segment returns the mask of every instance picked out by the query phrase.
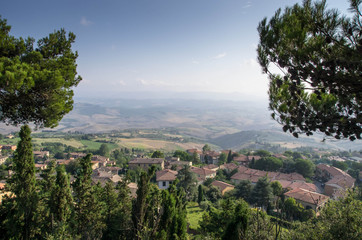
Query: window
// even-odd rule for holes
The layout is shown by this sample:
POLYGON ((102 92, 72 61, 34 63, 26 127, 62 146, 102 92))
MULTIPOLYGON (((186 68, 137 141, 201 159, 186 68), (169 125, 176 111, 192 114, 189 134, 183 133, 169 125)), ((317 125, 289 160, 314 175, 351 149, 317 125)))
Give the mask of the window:
POLYGON ((166 186, 166 182, 164 180, 163 182, 163 186, 166 186))

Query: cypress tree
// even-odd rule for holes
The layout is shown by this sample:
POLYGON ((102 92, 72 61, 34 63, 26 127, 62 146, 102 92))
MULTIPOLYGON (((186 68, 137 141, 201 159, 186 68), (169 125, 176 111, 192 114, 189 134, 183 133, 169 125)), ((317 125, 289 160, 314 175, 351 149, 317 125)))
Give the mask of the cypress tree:
POLYGON ((148 234, 147 229, 148 224, 146 215, 148 204, 149 206, 148 196, 151 190, 150 181, 155 171, 155 166, 149 169, 148 173, 144 172, 141 173, 140 180, 138 183, 137 196, 136 200, 133 202, 132 211, 133 234, 133 239, 137 239, 141 240, 144 236, 148 234))
POLYGON ((52 201, 50 205, 50 211, 52 215, 53 227, 53 233, 54 238, 59 239, 65 239, 69 238, 70 234, 69 223, 70 222, 73 209, 73 199, 70 186, 68 173, 67 175, 64 165, 60 165, 56 170, 56 184, 53 192, 51 198, 52 201))
POLYGON ((81 239, 100 239, 102 236, 102 231, 104 227, 103 217, 101 213, 101 206, 98 200, 94 190, 91 184, 91 176, 92 172, 91 163, 91 154, 89 154, 80 160, 80 168, 73 186, 75 205, 75 233, 80 236, 81 239))
POLYGON ((113 183, 108 181, 103 189, 102 199, 101 197, 101 199, 104 204, 104 210, 105 222, 106 226, 102 239, 116 239, 121 235, 120 231, 122 223, 122 217, 120 216, 121 212, 121 207, 122 203, 118 201, 118 197, 116 192, 114 190, 113 183))
POLYGON ((40 182, 40 195, 39 208, 41 219, 41 229, 42 235, 53 232, 53 219, 52 206, 54 203, 53 198, 52 200, 52 195, 55 190, 56 179, 55 172, 55 163, 56 162, 52 161, 47 165, 47 168, 43 170, 41 174, 39 175, 43 178, 40 182))
POLYGON ((247 231, 250 216, 250 212, 248 204, 244 201, 242 200, 236 207, 233 216, 233 218, 228 225, 222 239, 224 240, 233 239, 247 239, 246 233, 247 231))
POLYGON ((38 202, 39 200, 36 187, 35 168, 33 157, 31 138, 31 131, 28 125, 21 126, 20 135, 20 141, 15 152, 13 162, 14 164, 13 169, 14 173, 9 182, 10 190, 15 194, 11 202, 12 208, 12 212, 8 217, 8 221, 6 222, 9 233, 14 239, 23 239, 25 240, 34 238, 38 232, 37 214, 38 202))
POLYGON ((232 157, 232 153, 230 149, 227 157, 227 163, 231 163, 233 159, 232 157))
POLYGON ((201 184, 200 184, 198 188, 198 204, 200 205, 201 202, 204 201, 205 197, 204 194, 204 190, 201 184))

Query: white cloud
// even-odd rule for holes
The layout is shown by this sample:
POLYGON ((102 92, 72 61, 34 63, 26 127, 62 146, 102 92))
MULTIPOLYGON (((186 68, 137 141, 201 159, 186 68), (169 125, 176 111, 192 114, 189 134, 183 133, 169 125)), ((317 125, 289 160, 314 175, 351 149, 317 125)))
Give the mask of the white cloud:
POLYGON ((192 63, 195 64, 199 64, 201 62, 194 60, 192 60, 192 63))
POLYGON ((251 1, 249 1, 243 6, 244 10, 246 8, 250 8, 252 6, 251 1))
POLYGON ((226 55, 226 53, 224 52, 222 53, 221 53, 213 57, 212 59, 220 59, 225 57, 226 55))
POLYGON ((122 86, 126 86, 127 85, 125 81, 121 80, 120 79, 119 84, 122 86))
POLYGON ((244 59, 241 65, 241 66, 245 66, 258 67, 259 65, 256 59, 252 58, 248 59, 244 59))
POLYGON ((92 22, 91 21, 86 19, 86 17, 82 17, 81 22, 80 20, 80 24, 84 26, 88 26, 92 24, 92 22))

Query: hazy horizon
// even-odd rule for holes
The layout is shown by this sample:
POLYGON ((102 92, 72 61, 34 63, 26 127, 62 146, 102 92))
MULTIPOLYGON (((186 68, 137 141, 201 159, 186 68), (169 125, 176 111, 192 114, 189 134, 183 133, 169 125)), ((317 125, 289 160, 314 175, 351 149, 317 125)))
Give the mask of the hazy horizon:
MULTIPOLYGON (((75 90, 75 96, 83 97, 87 95, 98 97, 105 95, 119 95, 131 92, 207 92, 221 95, 235 92, 255 98, 267 99, 268 79, 262 72, 257 60, 256 48, 259 40, 257 29, 259 22, 265 17, 272 17, 277 9, 303 2, 302 0, 280 0, 272 1, 262 0, 258 1, 252 0, 173 0, 143 0, 125 1, 111 0, 107 1, 83 0, 74 1, 14 0, 2 2, 0 14, 12 28, 10 34, 16 37, 34 37, 36 41, 61 28, 72 32, 77 36, 72 48, 79 53, 77 71, 83 79, 75 90)), ((348 1, 330 0, 326 2, 330 8, 337 8, 342 12, 347 13, 348 1)))

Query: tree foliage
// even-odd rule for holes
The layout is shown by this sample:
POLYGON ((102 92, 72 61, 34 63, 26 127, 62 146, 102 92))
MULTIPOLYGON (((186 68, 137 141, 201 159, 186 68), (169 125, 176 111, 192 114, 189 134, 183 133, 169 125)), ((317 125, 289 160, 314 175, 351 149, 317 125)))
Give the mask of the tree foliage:
POLYGON ((288 7, 282 12, 280 8, 269 21, 265 18, 259 23, 258 30, 260 37, 258 48, 258 59, 264 73, 268 75, 270 80, 269 95, 269 107, 272 112, 272 117, 283 125, 283 131, 288 131, 297 137, 301 132, 309 136, 318 131, 337 139, 344 138, 349 138, 350 140, 361 139, 362 127, 361 111, 362 107, 362 31, 361 26, 362 16, 360 8, 361 0, 350 0, 352 17, 341 16, 337 10, 329 10, 325 0, 319 1, 314 3, 310 0, 305 0, 302 5, 297 4, 292 7, 288 7), (277 74, 272 69, 271 63, 276 66, 282 74, 277 74))
POLYGON ((73 90, 70 89, 75 86, 81 81, 81 77, 77 75, 76 68, 76 60, 78 56, 77 52, 72 51, 71 46, 75 39, 75 35, 69 31, 68 35, 64 29, 59 30, 52 33, 47 37, 40 39, 37 43, 37 48, 34 48, 34 39, 30 37, 24 40, 23 38, 16 38, 10 35, 11 28, 5 19, 0 19, 0 87, 1 91, 0 98, 0 121, 14 125, 32 122, 41 127, 55 127, 65 114, 72 110, 73 104, 73 90))
POLYGON ((313 176, 314 174, 315 166, 313 162, 307 159, 296 159, 295 162, 295 170, 298 174, 299 173, 305 177, 309 177, 309 178, 313 176))
POLYGON ((275 157, 262 157, 262 158, 256 161, 252 167, 252 168, 261 170, 270 171, 278 171, 283 165, 283 161, 275 157))
POLYGON ((89 154, 80 160, 80 168, 76 176, 76 180, 73 184, 74 197, 75 205, 75 233, 81 237, 81 239, 100 239, 102 236, 102 231, 104 227, 103 217, 101 214, 101 208, 100 201, 98 201, 96 192, 96 188, 91 185, 92 182, 91 177, 92 172, 91 163, 91 154, 89 154))
POLYGON ((8 218, 6 222, 11 236, 18 239, 30 239, 35 237, 39 233, 37 217, 37 210, 39 203, 39 196, 37 192, 35 173, 35 167, 33 157, 31 138, 31 130, 27 125, 21 126, 20 135, 20 141, 18 144, 13 161, 14 165, 14 173, 9 181, 10 189, 14 194, 14 198, 9 199, 11 207, 8 218))
POLYGON ((151 156, 151 158, 164 158, 164 153, 158 150, 157 150, 153 152, 151 156))

